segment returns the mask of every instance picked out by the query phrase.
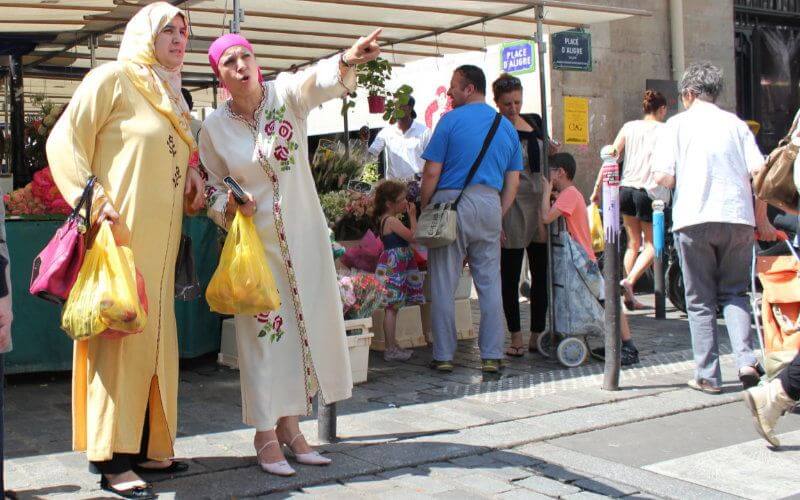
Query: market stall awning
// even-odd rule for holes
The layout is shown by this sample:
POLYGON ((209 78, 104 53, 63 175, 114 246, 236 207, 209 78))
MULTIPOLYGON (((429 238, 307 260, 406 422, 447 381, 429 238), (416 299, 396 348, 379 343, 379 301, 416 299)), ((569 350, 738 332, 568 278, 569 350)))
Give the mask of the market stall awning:
MULTIPOLYGON (((414 60, 457 52, 479 51, 492 44, 531 37, 535 28, 534 9, 538 4, 545 7, 545 25, 551 30, 587 27, 592 24, 613 21, 636 15, 649 16, 650 12, 639 9, 605 6, 562 0, 371 0, 240 0, 244 15, 240 31, 252 42, 267 78, 281 71, 305 66, 349 46, 353 40, 377 27, 384 27, 382 42, 385 57, 394 64, 401 65, 414 60)), ((148 0, 35 0, 11 2, 0 0, 0 22, 7 31, 54 33, 52 42, 41 44, 25 58, 26 92, 47 94, 57 101, 69 99, 75 84, 63 81, 79 80, 92 64, 91 43, 95 43, 94 57, 97 64, 115 59, 125 24, 148 0)), ((233 17, 233 0, 171 0, 188 13, 193 28, 184 70, 186 85, 194 90, 210 87, 213 82, 206 55, 207 47, 217 36, 228 31, 233 17)), ((211 92, 194 94, 200 104, 211 103, 211 92)))

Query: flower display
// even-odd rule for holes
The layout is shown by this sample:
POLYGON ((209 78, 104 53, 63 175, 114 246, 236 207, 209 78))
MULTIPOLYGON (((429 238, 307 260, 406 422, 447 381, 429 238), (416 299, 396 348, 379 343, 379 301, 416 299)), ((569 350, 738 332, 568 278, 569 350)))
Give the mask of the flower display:
POLYGON ((368 144, 364 141, 355 139, 349 141, 349 152, 343 141, 321 140, 312 159, 312 172, 318 193, 322 194, 343 189, 348 182, 361 180, 363 171, 366 164, 375 160, 368 152, 368 144))
POLYGON ((359 273, 351 276, 342 276, 339 280, 340 292, 342 299, 345 319, 358 319, 371 317, 374 311, 380 307, 386 290, 384 286, 373 273, 359 273))
POLYGON ((45 148, 47 138, 64 110, 66 106, 53 103, 40 95, 34 95, 31 99, 34 105, 39 106, 37 114, 27 119, 25 125, 24 156, 24 160, 29 170, 34 172, 47 166, 48 164, 45 148))
POLYGON ((344 309, 345 313, 355 305, 356 300, 353 281, 350 276, 343 276, 339 278, 339 284, 340 296, 344 309))
POLYGON ((319 197, 323 212, 330 227, 345 214, 345 208, 349 201, 349 193, 346 191, 335 191, 323 194, 319 197))
POLYGON ((63 197, 53 181, 49 166, 34 173, 32 182, 4 196, 7 215, 33 215, 56 214, 68 215, 72 209, 63 197))
POLYGON ((335 236, 337 240, 350 240, 359 239, 369 230, 373 228, 373 196, 368 193, 363 193, 349 190, 344 192, 346 193, 346 201, 343 208, 341 216, 332 221, 335 236))
POLYGON ((352 215, 356 217, 371 216, 373 211, 373 196, 369 194, 351 191, 349 195, 349 199, 344 209, 345 214, 352 215))

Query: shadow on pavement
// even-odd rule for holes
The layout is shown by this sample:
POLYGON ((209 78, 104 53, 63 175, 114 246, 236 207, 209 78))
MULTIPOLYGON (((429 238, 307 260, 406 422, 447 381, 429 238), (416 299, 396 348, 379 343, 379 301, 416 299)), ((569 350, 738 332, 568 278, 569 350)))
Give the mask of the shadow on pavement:
POLYGON ((411 442, 397 441, 374 446, 363 446, 353 443, 338 443, 336 451, 326 454, 335 461, 329 467, 311 467, 292 464, 299 472, 296 476, 285 478, 265 474, 256 464, 254 456, 245 457, 241 465, 230 467, 230 461, 223 457, 197 457, 192 460, 196 462, 188 474, 153 481, 157 493, 173 493, 175 498, 228 497, 253 496, 280 493, 270 498, 284 498, 302 488, 306 493, 324 496, 326 486, 314 489, 318 485, 330 485, 334 488, 351 487, 350 492, 378 498, 390 488, 398 488, 410 495, 421 492, 428 494, 454 490, 463 492, 465 498, 476 493, 490 493, 480 489, 505 483, 514 487, 549 488, 556 496, 577 493, 583 490, 600 492, 604 495, 618 497, 630 493, 615 488, 606 482, 602 483, 593 478, 523 454, 508 450, 492 451, 484 447, 445 442, 417 441, 411 442))

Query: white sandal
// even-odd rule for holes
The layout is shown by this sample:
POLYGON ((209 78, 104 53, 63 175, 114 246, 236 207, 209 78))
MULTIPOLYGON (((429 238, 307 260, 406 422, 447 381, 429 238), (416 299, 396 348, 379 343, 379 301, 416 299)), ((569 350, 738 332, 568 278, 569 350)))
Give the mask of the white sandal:
POLYGON ((279 444, 278 440, 271 440, 264 444, 261 448, 257 450, 256 458, 259 465, 262 469, 264 471, 277 476, 288 477, 296 474, 296 472, 285 459, 277 462, 272 463, 262 462, 260 459, 260 453, 268 446, 272 444, 279 444))
POLYGON ((331 464, 332 460, 323 456, 319 452, 315 451, 307 453, 297 453, 293 450, 292 445, 299 437, 303 437, 302 433, 297 433, 288 444, 284 443, 290 453, 298 463, 306 465, 323 466, 331 464))

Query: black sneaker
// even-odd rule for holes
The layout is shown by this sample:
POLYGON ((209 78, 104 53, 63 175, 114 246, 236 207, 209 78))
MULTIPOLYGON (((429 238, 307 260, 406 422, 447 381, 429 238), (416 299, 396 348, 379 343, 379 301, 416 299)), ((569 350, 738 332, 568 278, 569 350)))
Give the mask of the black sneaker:
POLYGON ((639 357, 639 353, 635 346, 631 345, 630 346, 622 345, 621 350, 621 365, 626 366, 640 363, 639 357))

